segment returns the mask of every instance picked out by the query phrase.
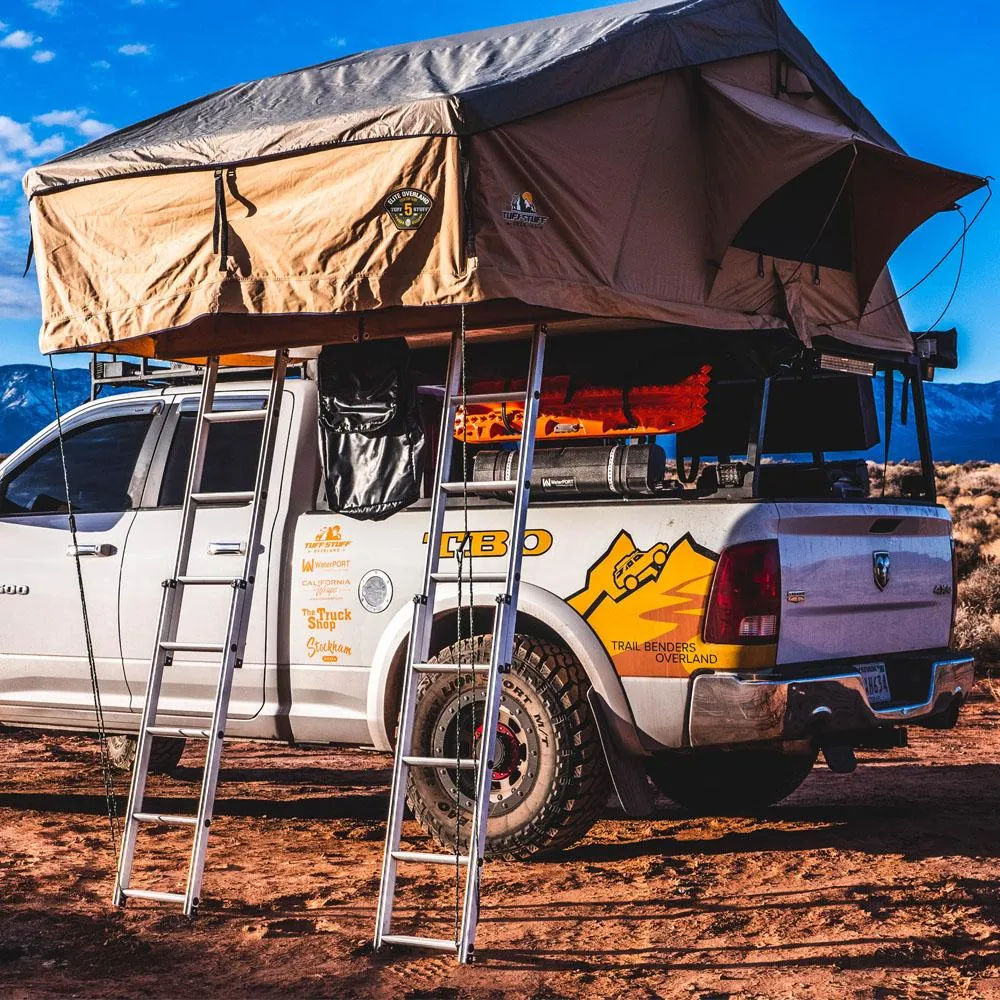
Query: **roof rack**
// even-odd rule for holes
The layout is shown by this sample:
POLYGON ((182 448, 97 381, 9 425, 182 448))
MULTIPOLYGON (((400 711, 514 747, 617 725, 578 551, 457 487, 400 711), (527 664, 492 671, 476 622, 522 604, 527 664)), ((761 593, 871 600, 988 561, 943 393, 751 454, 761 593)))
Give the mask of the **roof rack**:
MULTIPOLYGON (((202 383, 205 366, 178 362, 154 363, 144 357, 136 361, 124 360, 114 355, 108 360, 101 360, 99 354, 94 353, 89 366, 91 377, 91 400, 95 400, 103 387, 162 388, 169 385, 196 385, 202 383)), ((218 382, 260 381, 267 378, 268 368, 252 366, 219 368, 218 382)), ((306 377, 306 362, 288 364, 287 377, 306 377)))

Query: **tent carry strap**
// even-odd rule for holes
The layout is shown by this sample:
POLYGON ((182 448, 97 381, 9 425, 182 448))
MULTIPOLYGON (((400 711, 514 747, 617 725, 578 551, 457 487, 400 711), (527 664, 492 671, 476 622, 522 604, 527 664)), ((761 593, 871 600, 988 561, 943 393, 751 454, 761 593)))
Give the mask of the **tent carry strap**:
POLYGON ((186 917, 197 913, 228 714, 234 670, 242 666, 264 522, 288 353, 285 349, 276 353, 265 409, 214 409, 219 358, 208 359, 195 427, 173 575, 164 582, 161 609, 146 688, 114 897, 115 904, 123 907, 129 898, 182 905, 186 917), (196 814, 170 815, 143 810, 151 746, 156 737, 206 740, 207 752, 196 814), (165 668, 172 664, 175 653, 211 652, 219 656, 218 677, 211 717, 204 729, 162 725, 157 721, 165 668), (243 561, 239 577, 189 575, 189 566, 197 512, 203 505, 249 504, 249 529, 240 549, 243 561), (214 422, 264 421, 253 492, 203 492, 202 487, 210 428, 214 422), (140 827, 147 824, 189 827, 194 833, 184 892, 131 887, 132 866, 140 827), (204 586, 229 588, 232 592, 223 643, 203 639, 177 639, 182 602, 191 587, 198 591, 204 586))
POLYGON ((405 666, 374 942, 376 950, 387 944, 455 953, 462 964, 472 960, 479 913, 480 878, 485 852, 503 674, 511 670, 526 522, 543 367, 546 330, 541 324, 533 332, 526 388, 520 391, 472 394, 463 387, 464 338, 459 331, 452 338, 443 402, 422 589, 415 597, 405 666), (475 797, 467 853, 420 853, 401 850, 400 842, 410 768, 433 768, 475 772, 475 797), (450 670, 486 675, 481 737, 475 758, 431 757, 412 745, 419 675, 450 670), (447 497, 513 492, 512 523, 505 571, 462 575, 439 570, 447 497), (524 408, 517 473, 511 480, 470 482, 467 462, 461 482, 449 481, 456 416, 462 406, 506 401, 520 403, 524 408), (391 933, 398 863, 465 867, 465 886, 457 940, 391 933), (464 584, 498 584, 489 663, 449 665, 429 662, 438 586, 464 584))

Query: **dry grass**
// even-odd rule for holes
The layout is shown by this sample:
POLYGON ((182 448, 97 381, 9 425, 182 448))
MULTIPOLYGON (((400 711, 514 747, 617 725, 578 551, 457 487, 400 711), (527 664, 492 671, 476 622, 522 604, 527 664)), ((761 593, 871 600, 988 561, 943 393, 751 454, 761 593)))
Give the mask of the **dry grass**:
MULTIPOLYGON (((974 653, 981 673, 1000 673, 1000 498, 1000 464, 974 462, 961 465, 937 465, 936 473, 939 499, 949 508, 953 518, 958 574, 958 611, 956 621, 955 641, 957 645, 974 653)), ((890 466, 890 483, 894 471, 890 466)))

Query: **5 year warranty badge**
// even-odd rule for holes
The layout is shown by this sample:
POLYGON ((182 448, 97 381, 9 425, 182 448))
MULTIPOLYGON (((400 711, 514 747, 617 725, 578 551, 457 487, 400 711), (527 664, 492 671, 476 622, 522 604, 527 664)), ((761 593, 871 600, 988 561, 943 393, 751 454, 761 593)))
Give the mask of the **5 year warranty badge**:
POLYGON ((394 191, 385 199, 384 208, 398 231, 412 231, 418 229, 433 206, 433 199, 426 193, 421 190, 413 188, 402 188, 394 191))

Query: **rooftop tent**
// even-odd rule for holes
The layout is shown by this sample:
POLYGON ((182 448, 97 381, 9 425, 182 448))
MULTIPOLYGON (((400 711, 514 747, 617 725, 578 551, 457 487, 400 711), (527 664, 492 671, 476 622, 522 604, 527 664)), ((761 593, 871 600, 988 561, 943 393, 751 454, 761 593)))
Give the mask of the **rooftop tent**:
POLYGON ((642 0, 634 3, 365 53, 218 92, 104 138, 31 171, 25 176, 43 305, 42 350, 96 349, 177 358, 294 347, 381 335, 425 336, 452 329, 462 303, 471 329, 511 329, 537 318, 571 332, 674 324, 730 332, 791 328, 807 343, 818 334, 877 349, 911 351, 912 344, 885 268, 890 253, 913 228, 984 182, 908 158, 824 63, 773 0, 642 0))

